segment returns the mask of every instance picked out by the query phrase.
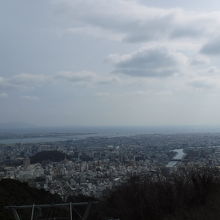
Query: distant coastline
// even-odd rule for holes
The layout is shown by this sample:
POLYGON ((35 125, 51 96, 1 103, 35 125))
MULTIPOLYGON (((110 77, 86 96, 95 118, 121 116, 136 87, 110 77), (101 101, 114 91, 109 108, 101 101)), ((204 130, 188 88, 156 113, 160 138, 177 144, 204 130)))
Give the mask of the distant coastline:
POLYGON ((215 127, 211 128, 200 127, 172 126, 150 127, 119 127, 74 127, 73 128, 69 127, 65 128, 66 127, 60 128, 32 128, 0 129, 0 144, 5 144, 28 143, 42 143, 63 141, 84 139, 90 137, 113 137, 126 136, 145 135, 150 134, 155 135, 170 134, 168 135, 179 134, 211 134, 220 133, 220 128, 215 127))
POLYGON ((38 134, 28 136, 28 134, 22 135, 8 135, 7 137, 5 136, 0 136, 0 144, 7 144, 26 143, 41 143, 61 141, 74 140, 90 137, 96 135, 96 133, 80 133, 68 134, 62 133, 64 134, 58 133, 60 134, 48 134, 36 135, 38 134))

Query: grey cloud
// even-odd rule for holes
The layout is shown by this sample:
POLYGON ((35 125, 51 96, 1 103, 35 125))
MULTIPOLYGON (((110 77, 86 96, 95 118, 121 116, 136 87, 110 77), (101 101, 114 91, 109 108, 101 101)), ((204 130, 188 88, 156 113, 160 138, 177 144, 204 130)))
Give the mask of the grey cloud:
POLYGON ((208 55, 220 55, 220 38, 218 39, 216 39, 209 42, 205 45, 202 47, 201 52, 208 55))
POLYGON ((200 89, 210 89, 215 87, 215 84, 212 83, 208 81, 204 80, 195 80, 189 83, 192 87, 200 89))
POLYGON ((41 86, 49 82, 51 82, 52 77, 48 75, 44 74, 35 74, 27 73, 23 73, 21 74, 17 74, 12 76, 6 77, 0 77, 0 88, 9 89, 19 89, 28 88, 32 88, 36 87, 41 86))
POLYGON ((39 99, 39 97, 37 96, 24 95, 26 96, 21 96, 21 98, 29 101, 38 101, 39 99))
POLYGON ((173 75, 179 72, 179 66, 182 61, 180 56, 179 58, 179 54, 175 54, 171 52, 164 48, 152 48, 150 49, 146 49, 132 54, 119 57, 118 56, 118 61, 116 61, 114 73, 115 72, 126 74, 131 76, 148 77, 165 77, 173 75))
POLYGON ((197 27, 199 25, 197 24, 191 26, 190 23, 188 26, 176 27, 174 29, 171 33, 171 37, 174 38, 185 38, 183 37, 189 38, 200 37, 204 32, 203 28, 197 27))
POLYGON ((61 72, 56 75, 55 77, 57 80, 62 79, 63 79, 70 82, 88 82, 92 80, 96 77, 96 74, 92 72, 86 71, 78 72, 64 71, 66 72, 61 72))
POLYGON ((0 75, 0 88, 5 88, 9 87, 9 84, 6 78, 5 77, 1 77, 0 75))
POLYGON ((119 79, 117 77, 109 75, 110 74, 99 74, 94 72, 88 71, 73 72, 69 71, 70 72, 62 72, 58 73, 55 77, 56 80, 62 79, 69 82, 76 83, 96 84, 101 84, 101 85, 105 84, 114 83, 118 82, 119 79))
POLYGON ((203 66, 201 65, 205 66, 203 65, 209 65, 210 63, 210 61, 208 57, 206 56, 196 55, 198 56, 193 57, 190 62, 191 65, 194 66, 203 66))
POLYGON ((9 82, 13 83, 11 84, 20 85, 30 86, 35 85, 33 86, 41 85, 41 84, 49 82, 51 78, 49 75, 43 74, 35 74, 25 73, 21 73, 23 74, 18 74, 10 78, 9 82))
POLYGON ((83 1, 79 0, 56 0, 55 8, 62 6, 61 18, 65 17, 68 22, 72 20, 72 24, 69 23, 70 28, 76 26, 81 26, 86 25, 87 29, 84 31, 88 34, 88 24, 92 27, 98 27, 104 30, 110 30, 122 35, 124 40, 130 42, 145 42, 150 40, 172 38, 178 38, 182 37, 193 38, 199 38, 211 32, 216 31, 220 25, 218 21, 220 16, 216 13, 192 13, 178 9, 166 9, 149 7, 135 1, 117 0, 108 1, 106 0, 92 0, 94 1, 87 0, 83 1))
MULTIPOLYGON (((83 84, 81 83, 92 84, 102 84, 115 83, 119 80, 118 77, 110 75, 111 74, 99 74, 94 72, 86 71, 77 72, 67 71, 61 71, 63 72, 56 73, 52 75, 46 74, 35 74, 27 73, 17 74, 10 77, 0 77, 0 88, 7 89, 21 89, 34 88, 46 85, 53 83, 61 83, 62 81, 72 83, 76 83, 83 84)), ((31 97, 27 97, 27 99, 29 98, 31 97)))
POLYGON ((8 94, 5 92, 0 92, 0 99, 3 99, 8 98, 8 94))

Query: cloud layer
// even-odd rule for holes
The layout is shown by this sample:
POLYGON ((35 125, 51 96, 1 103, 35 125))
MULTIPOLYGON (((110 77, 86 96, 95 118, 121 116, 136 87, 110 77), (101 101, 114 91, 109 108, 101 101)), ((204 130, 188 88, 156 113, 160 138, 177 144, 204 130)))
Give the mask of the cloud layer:
MULTIPOLYGON (((218 61, 220 53, 220 5, 213 11, 201 10, 161 7, 172 2, 163 0, 154 1, 130 0, 45 0, 43 1, 33 1, 29 4, 25 1, 14 2, 4 1, 0 15, 0 22, 3 28, 0 44, 1 48, 0 55, 1 60, 0 71, 0 102, 5 104, 0 107, 0 114, 8 116, 1 118, 10 120, 19 118, 54 123, 55 121, 79 124, 94 124, 101 121, 105 124, 113 124, 122 122, 126 124, 150 124, 173 121, 184 123, 193 121, 201 113, 199 120, 206 117, 213 116, 212 121, 216 121, 214 116, 218 117, 220 106, 216 100, 220 93, 220 65, 218 61)), ((206 0, 201 0, 201 4, 206 0)), ((182 1, 183 6, 186 1, 182 1)))
POLYGON ((35 88, 49 85, 54 84, 61 84, 62 82, 74 84, 88 85, 103 84, 116 83, 120 80, 119 79, 118 77, 110 74, 103 74, 87 71, 74 72, 70 71, 60 71, 60 72, 53 74, 39 74, 27 73, 17 74, 10 77, 0 77, 0 89, 16 89, 35 88))
POLYGON ((167 50, 167 48, 160 48, 151 48, 138 51, 134 53, 121 56, 112 56, 112 58, 115 62, 115 72, 121 73, 132 76, 151 77, 164 77, 171 76, 180 72, 181 70, 181 65, 184 65, 186 59, 183 55, 167 50))
POLYGON ((110 1, 106 0, 87 0, 83 1, 79 0, 57 0, 52 2, 56 10, 56 12, 68 26, 69 30, 81 31, 85 30, 85 33, 89 33, 93 34, 92 28, 96 31, 98 27, 104 31, 110 31, 118 35, 120 34, 122 40, 129 42, 143 42, 154 41, 160 39, 170 39, 189 38, 193 40, 196 38, 203 38, 209 35, 215 35, 219 33, 220 20, 220 16, 218 12, 214 12, 200 13, 192 11, 191 12, 176 8, 171 9, 167 9, 152 7, 138 3, 137 1, 125 0, 114 0, 110 1))

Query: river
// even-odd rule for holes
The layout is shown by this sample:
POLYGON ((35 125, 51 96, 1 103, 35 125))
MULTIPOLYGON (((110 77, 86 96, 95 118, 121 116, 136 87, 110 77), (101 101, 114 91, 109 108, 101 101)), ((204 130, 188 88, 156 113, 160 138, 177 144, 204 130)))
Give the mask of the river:
POLYGON ((166 166, 166 167, 171 168, 176 166, 179 162, 180 161, 184 158, 186 154, 184 153, 183 149, 176 149, 172 151, 177 153, 176 154, 173 158, 166 166))

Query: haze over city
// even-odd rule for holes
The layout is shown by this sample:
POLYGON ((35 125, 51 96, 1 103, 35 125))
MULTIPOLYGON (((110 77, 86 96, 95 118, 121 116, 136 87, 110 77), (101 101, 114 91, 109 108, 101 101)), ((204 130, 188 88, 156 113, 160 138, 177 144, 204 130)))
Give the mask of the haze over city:
POLYGON ((220 96, 220 66, 218 61, 220 53, 220 4, 218 0, 208 1, 200 0, 188 1, 172 0, 168 1, 160 0, 83 0, 22 0, 18 1, 1 1, 0 14, 1 34, 0 49, 0 123, 22 122, 42 126, 93 126, 102 125, 106 126, 119 125, 124 126, 131 125, 135 126, 188 125, 202 125, 215 126, 220 124, 219 112, 220 108, 219 100, 220 96))

